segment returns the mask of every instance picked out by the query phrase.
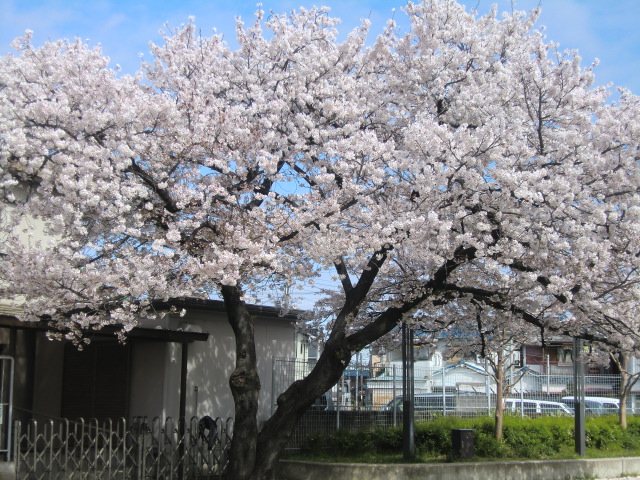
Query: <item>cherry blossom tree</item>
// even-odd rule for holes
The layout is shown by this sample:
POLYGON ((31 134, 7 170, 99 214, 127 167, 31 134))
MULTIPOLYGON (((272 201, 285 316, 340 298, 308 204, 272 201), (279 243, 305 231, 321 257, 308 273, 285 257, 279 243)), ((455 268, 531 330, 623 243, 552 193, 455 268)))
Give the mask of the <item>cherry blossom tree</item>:
POLYGON ((607 365, 614 366, 619 373, 619 383, 616 389, 619 402, 618 415, 619 423, 622 428, 626 429, 628 425, 627 420, 627 404, 631 394, 640 377, 640 373, 637 369, 638 354, 632 351, 619 349, 614 346, 598 343, 592 345, 587 355, 585 355, 586 360, 596 365, 607 365))
MULTIPOLYGON (((503 420, 506 401, 510 394, 526 373, 526 369, 521 368, 520 356, 523 345, 540 344, 540 329, 530 323, 522 320, 521 315, 514 315, 509 311, 489 309, 471 298, 466 308, 462 308, 454 302, 448 304, 438 312, 440 319, 436 328, 431 331, 425 331, 425 327, 421 327, 421 334, 432 342, 439 340, 444 343, 444 354, 449 357, 463 357, 472 354, 484 361, 485 375, 489 377, 495 386, 494 415, 494 433, 496 440, 501 441, 503 437, 503 420)), ((432 318, 434 312, 430 311, 432 318)))
POLYGON ((582 68, 577 53, 560 51, 533 27, 538 13, 476 16, 452 0, 427 0, 404 8, 411 24, 410 32, 399 32, 392 20, 375 40, 368 41, 368 22, 338 42, 335 20, 323 9, 301 10, 284 15, 258 13, 252 25, 237 24, 237 48, 230 48, 220 36, 202 37, 191 23, 166 34, 163 45, 152 45, 153 59, 135 76, 119 75, 98 50, 78 42, 56 41, 35 48, 28 34, 14 43, 19 53, 0 59, 0 192, 12 209, 3 209, 2 236, 10 244, 0 262, 4 298, 19 295, 26 299, 23 321, 46 319, 78 340, 86 330, 109 324, 121 325, 124 336, 149 309, 151 299, 220 295, 236 338, 236 368, 229 381, 236 407, 230 474, 236 480, 270 478, 295 423, 314 400, 336 383, 354 353, 390 333, 402 320, 437 326, 442 318, 428 314, 449 304, 473 303, 512 315, 548 334, 578 335, 635 350, 637 344, 638 246, 640 210, 638 190, 639 101, 629 92, 621 90, 618 102, 610 102, 607 88, 593 88, 593 68, 582 68), (259 431, 256 416, 259 388, 252 323, 244 302, 262 283, 279 275, 301 283, 330 268, 339 280, 323 352, 314 370, 278 396, 276 412, 259 431), (42 238, 32 234, 35 221, 46 235, 42 238))

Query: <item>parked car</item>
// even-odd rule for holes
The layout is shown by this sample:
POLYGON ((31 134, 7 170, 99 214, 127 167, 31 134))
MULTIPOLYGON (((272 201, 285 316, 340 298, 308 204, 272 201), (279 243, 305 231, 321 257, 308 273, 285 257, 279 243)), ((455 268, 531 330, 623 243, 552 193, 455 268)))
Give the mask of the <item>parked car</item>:
MULTIPOLYGON (((473 394, 452 394, 448 393, 444 395, 441 393, 417 393, 414 397, 414 410, 416 418, 421 419, 425 419, 435 415, 450 414, 454 414, 458 416, 463 416, 487 413, 487 401, 486 396, 473 394)), ((402 396, 397 396, 380 409, 383 412, 403 412, 403 400, 402 396)))
POLYGON ((523 414, 530 417, 534 417, 544 415, 554 415, 558 416, 573 415, 575 411, 569 406, 562 402, 532 399, 508 398, 505 403, 505 412, 516 415, 523 414))
MULTIPOLYGON (((585 414, 598 415, 617 414, 619 411, 619 399, 608 397, 595 397, 585 396, 585 414)), ((574 396, 565 396, 560 401, 574 408, 574 396)), ((630 414, 631 410, 629 410, 630 414)))
MULTIPOLYGON (((436 393, 422 394, 419 393, 414 395, 414 412, 423 411, 443 412, 443 405, 446 405, 446 412, 453 412, 456 404, 455 396, 448 394, 444 396, 436 393)), ((403 396, 397 396, 381 409, 381 411, 403 411, 403 396)))

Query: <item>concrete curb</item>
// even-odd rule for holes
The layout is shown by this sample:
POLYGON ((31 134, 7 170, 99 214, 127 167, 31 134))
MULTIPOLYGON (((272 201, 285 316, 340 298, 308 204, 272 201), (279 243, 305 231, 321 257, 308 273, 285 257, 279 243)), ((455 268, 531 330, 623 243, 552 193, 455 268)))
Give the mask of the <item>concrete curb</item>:
POLYGON ((566 480, 575 479, 616 477, 640 474, 640 457, 627 457, 623 458, 534 461, 492 462, 473 463, 469 462, 440 464, 342 464, 292 461, 280 461, 277 478, 281 480, 360 480, 364 478, 372 480, 485 480, 489 478, 493 480, 566 480))
POLYGON ((16 478, 15 467, 15 462, 0 462, 0 480, 12 480, 16 478))

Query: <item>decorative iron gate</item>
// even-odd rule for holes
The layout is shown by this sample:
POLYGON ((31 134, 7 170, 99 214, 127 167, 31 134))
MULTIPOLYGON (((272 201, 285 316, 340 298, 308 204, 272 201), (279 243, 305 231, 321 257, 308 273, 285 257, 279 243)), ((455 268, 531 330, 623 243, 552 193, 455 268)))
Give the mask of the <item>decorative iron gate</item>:
POLYGON ((117 422, 79 421, 59 420, 40 423, 32 420, 23 426, 19 421, 15 422, 15 459, 17 480, 194 480, 220 479, 227 465, 227 456, 232 434, 232 419, 209 419, 208 430, 203 431, 203 423, 194 418, 187 424, 169 419, 162 423, 158 418, 149 421, 145 418, 136 418, 129 424, 123 419, 117 422))

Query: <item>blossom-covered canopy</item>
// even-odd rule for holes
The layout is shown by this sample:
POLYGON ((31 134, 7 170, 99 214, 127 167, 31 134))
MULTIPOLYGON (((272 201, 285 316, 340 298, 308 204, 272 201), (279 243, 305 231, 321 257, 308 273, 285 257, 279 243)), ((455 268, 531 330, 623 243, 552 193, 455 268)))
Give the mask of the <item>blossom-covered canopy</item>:
POLYGON ((130 328, 152 299, 179 296, 211 296, 223 286, 237 286, 248 294, 274 275, 301 282, 327 267, 338 268, 341 303, 355 287, 350 278, 371 278, 341 329, 355 332, 394 309, 427 323, 443 305, 476 303, 513 314, 538 327, 608 339, 633 349, 636 340, 640 219, 638 166, 639 98, 624 90, 613 103, 606 88, 594 88, 592 67, 582 68, 576 52, 561 52, 532 27, 537 13, 476 16, 451 0, 408 4, 411 32, 399 33, 393 23, 371 44, 367 44, 367 22, 341 42, 337 40, 336 21, 320 8, 258 18, 249 28, 238 22, 238 48, 231 49, 220 36, 202 37, 191 22, 165 36, 165 45, 152 45, 153 58, 136 76, 118 75, 99 51, 80 42, 56 41, 35 48, 27 36, 14 42, 19 53, 0 59, 0 191, 6 206, 1 217, 3 295, 25 298, 25 320, 47 317, 74 329, 116 322, 130 328))

